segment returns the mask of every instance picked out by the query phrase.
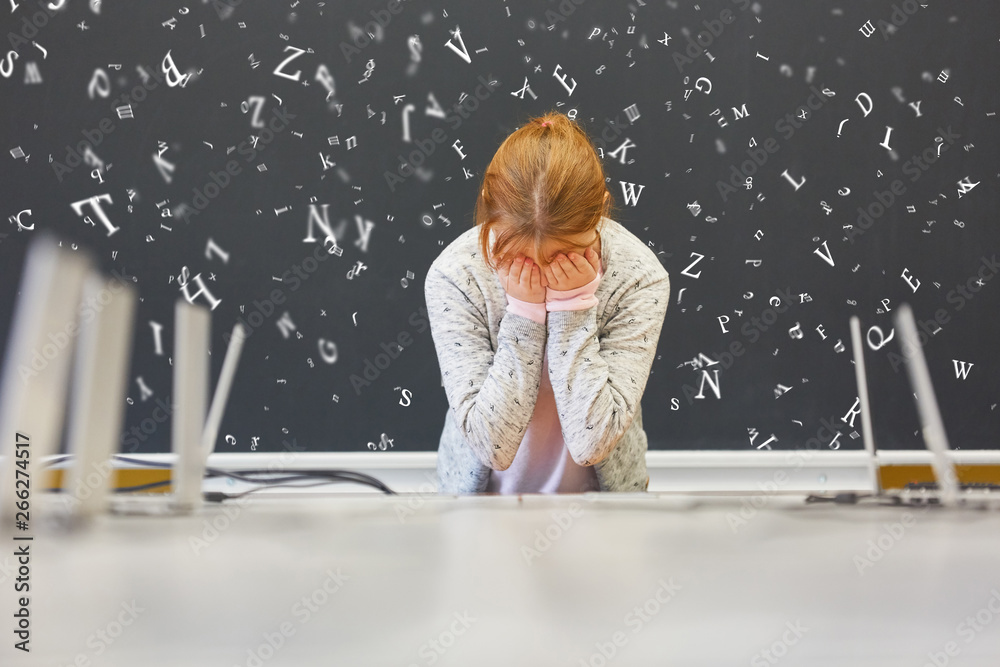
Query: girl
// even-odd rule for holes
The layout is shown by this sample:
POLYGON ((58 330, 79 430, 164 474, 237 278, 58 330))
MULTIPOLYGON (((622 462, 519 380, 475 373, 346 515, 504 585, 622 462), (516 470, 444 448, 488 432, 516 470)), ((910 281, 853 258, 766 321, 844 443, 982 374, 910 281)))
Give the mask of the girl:
POLYGON ((646 244, 610 217, 612 202, 599 157, 585 131, 563 113, 551 112, 531 120, 504 140, 485 172, 475 209, 475 225, 445 247, 429 268, 425 284, 428 317, 449 405, 438 449, 439 490, 444 493, 575 493, 587 491, 646 492, 649 481, 645 460, 647 445, 640 406, 670 296, 669 275, 646 244))

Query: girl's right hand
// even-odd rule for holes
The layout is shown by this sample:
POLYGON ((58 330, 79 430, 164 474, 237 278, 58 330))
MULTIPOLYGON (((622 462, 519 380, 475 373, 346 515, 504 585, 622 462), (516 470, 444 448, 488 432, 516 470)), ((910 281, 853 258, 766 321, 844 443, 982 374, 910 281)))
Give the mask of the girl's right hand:
POLYGON ((519 254, 514 260, 498 268, 498 274, 506 293, 512 297, 530 303, 545 303, 546 289, 542 282, 542 275, 540 270, 531 259, 519 254))

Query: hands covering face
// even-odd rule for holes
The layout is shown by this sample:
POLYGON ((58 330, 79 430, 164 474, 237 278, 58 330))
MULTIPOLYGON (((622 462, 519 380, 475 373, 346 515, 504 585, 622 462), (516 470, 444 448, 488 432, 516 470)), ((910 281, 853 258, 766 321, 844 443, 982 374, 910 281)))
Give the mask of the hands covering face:
POLYGON ((574 289, 590 283, 597 277, 600 267, 601 258, 593 248, 587 248, 583 255, 575 252, 558 254, 548 266, 541 268, 530 258, 520 255, 497 270, 505 290, 512 297, 531 303, 541 303, 546 301, 546 289, 562 291, 574 289))

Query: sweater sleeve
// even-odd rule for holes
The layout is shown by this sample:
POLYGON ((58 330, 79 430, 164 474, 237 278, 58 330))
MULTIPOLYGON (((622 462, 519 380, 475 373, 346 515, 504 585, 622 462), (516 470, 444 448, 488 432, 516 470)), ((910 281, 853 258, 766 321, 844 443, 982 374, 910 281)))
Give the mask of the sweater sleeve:
POLYGON ((547 350, 550 378, 565 443, 574 461, 581 465, 595 465, 607 457, 630 425, 645 388, 665 316, 670 294, 669 276, 665 270, 645 274, 625 290, 599 338, 597 309, 549 311, 547 350))
POLYGON ((496 470, 506 470, 512 463, 533 414, 541 377, 547 332, 544 324, 508 310, 500 320, 497 349, 494 354, 489 324, 484 313, 468 298, 456 284, 432 264, 425 282, 425 296, 428 308, 428 317, 450 409, 465 441, 471 446, 482 463, 496 470))

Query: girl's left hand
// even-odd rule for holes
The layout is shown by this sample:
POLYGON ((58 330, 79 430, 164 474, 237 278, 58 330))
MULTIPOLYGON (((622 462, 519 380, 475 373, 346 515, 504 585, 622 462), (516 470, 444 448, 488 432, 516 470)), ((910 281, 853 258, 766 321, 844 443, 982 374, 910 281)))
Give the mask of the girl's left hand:
POLYGON ((597 277, 600 266, 601 258, 593 248, 587 248, 584 255, 572 252, 567 255, 560 253, 551 264, 542 269, 547 282, 547 288, 559 291, 564 291, 581 287, 591 282, 597 277))

